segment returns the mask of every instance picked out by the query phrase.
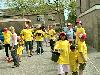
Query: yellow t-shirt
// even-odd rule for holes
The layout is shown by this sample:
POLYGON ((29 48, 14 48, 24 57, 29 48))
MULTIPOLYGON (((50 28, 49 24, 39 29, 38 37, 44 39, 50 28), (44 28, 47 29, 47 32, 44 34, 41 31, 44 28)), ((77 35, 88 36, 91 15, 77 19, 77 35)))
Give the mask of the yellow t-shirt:
POLYGON ((60 41, 57 41, 54 47, 54 51, 56 49, 62 49, 62 51, 60 51, 60 55, 57 63, 62 64, 69 64, 69 55, 70 47, 69 49, 70 45, 69 42, 67 40, 61 41, 63 40, 58 40, 60 41))
POLYGON ((17 53, 18 55, 22 55, 22 52, 24 48, 23 46, 19 46, 17 49, 17 53))
POLYGON ((56 34, 55 30, 52 29, 48 31, 49 37, 51 39, 55 39, 56 38, 56 34))
POLYGON ((81 34, 85 34, 83 33, 87 34, 85 33, 85 29, 81 27, 82 28, 77 28, 76 35, 76 43, 78 43, 79 39, 79 35, 81 34))
POLYGON ((24 29, 21 31, 22 32, 20 33, 24 35, 24 40, 27 41, 32 41, 33 37, 32 31, 29 29, 24 29))
POLYGON ((48 38, 48 33, 45 29, 44 36, 44 38, 48 38))
POLYGON ((36 38, 35 40, 38 41, 44 41, 44 37, 45 33, 41 30, 38 30, 35 32, 36 38))
POLYGON ((19 40, 19 44, 22 45, 24 45, 25 41, 24 43, 24 40, 20 39, 22 40, 19 40))
POLYGON ((84 63, 82 56, 80 55, 80 51, 82 53, 86 60, 87 60, 87 47, 85 41, 83 42, 79 41, 78 44, 78 53, 79 51, 78 58, 78 62, 80 63, 84 63))
POLYGON ((6 31, 8 32, 3 32, 4 38, 4 44, 10 44, 10 42, 12 34, 10 31, 6 31))
POLYGON ((78 61, 77 63, 78 59, 78 51, 77 50, 73 52, 71 50, 69 55, 70 63, 71 71, 75 72, 78 71, 78 61))

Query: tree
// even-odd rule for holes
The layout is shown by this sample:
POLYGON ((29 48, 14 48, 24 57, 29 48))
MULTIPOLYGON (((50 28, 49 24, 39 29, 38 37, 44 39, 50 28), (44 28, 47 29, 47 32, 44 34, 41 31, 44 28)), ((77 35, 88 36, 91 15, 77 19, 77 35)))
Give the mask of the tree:
MULTIPOLYGON (((58 18, 62 29, 62 25, 65 23, 63 22, 62 21, 61 15, 63 14, 64 16, 64 10, 67 6, 68 0, 54 0, 54 2, 52 3, 48 3, 50 2, 46 3, 45 0, 13 0, 13 1, 9 3, 10 9, 9 8, 10 14, 12 12, 14 14, 18 14, 19 16, 19 14, 23 16, 23 18, 25 14, 38 14, 46 16, 44 15, 47 14, 52 11, 52 12, 56 12, 59 17, 60 18, 58 18)), ((64 20, 64 17, 63 18, 64 20)))
POLYGON ((23 16, 24 18, 24 15, 28 13, 31 14, 35 12, 36 12, 35 6, 36 8, 38 6, 37 3, 38 5, 37 0, 15 0, 9 3, 8 4, 10 8, 9 7, 9 11, 15 14, 17 13, 23 16))
POLYGON ((67 21, 72 23, 75 24, 76 18, 77 18, 76 13, 77 4, 75 0, 71 0, 68 5, 68 7, 67 7, 69 12, 70 12, 68 16, 68 20, 67 21))

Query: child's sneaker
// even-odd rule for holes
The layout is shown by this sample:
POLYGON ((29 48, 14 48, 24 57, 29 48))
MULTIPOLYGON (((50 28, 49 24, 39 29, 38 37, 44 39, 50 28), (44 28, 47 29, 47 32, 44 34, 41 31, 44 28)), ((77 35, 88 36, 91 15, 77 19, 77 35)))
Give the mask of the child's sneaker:
POLYGON ((12 68, 20 67, 19 66, 19 65, 13 65, 12 68))

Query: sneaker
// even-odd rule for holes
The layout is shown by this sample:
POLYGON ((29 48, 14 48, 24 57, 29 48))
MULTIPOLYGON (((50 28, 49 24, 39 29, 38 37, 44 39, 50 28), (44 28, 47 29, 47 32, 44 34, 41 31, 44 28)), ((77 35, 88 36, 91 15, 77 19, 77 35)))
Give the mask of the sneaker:
POLYGON ((40 53, 37 53, 38 56, 40 53))
POLYGON ((13 65, 12 68, 20 67, 19 66, 19 65, 13 65))
POLYGON ((6 57, 5 60, 7 61, 11 58, 8 57, 6 57))
POLYGON ((14 65, 10 68, 16 68, 16 66, 14 65))
POLYGON ((28 57, 31 57, 31 55, 28 55, 28 57))
POLYGON ((32 52, 30 55, 33 56, 32 52))

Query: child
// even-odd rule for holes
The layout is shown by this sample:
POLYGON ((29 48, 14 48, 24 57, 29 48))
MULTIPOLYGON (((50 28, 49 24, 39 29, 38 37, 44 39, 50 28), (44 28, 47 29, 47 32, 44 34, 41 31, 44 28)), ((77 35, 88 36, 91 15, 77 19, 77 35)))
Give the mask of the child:
POLYGON ((57 50, 58 50, 58 54, 59 52, 60 54, 59 58, 57 62, 58 64, 58 75, 60 75, 64 73, 66 75, 68 75, 69 69, 70 68, 69 65, 69 55, 70 45, 68 41, 66 39, 66 34, 63 32, 61 32, 59 36, 59 39, 56 43, 54 47, 54 51, 57 50))
POLYGON ((70 48, 71 51, 70 52, 69 56, 70 62, 70 66, 72 74, 73 75, 78 75, 78 51, 76 50, 76 46, 75 45, 71 45, 70 48))
POLYGON ((20 38, 17 50, 17 54, 20 62, 21 62, 21 57, 23 52, 24 46, 24 42, 21 36, 20 38))
POLYGON ((79 52, 78 56, 79 68, 79 75, 83 75, 83 71, 85 68, 87 60, 87 47, 85 41, 87 37, 86 38, 86 34, 80 34, 79 39, 80 37, 80 41, 78 43, 78 52, 79 52))

